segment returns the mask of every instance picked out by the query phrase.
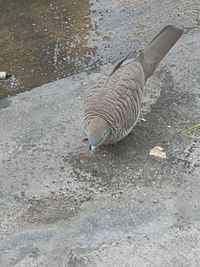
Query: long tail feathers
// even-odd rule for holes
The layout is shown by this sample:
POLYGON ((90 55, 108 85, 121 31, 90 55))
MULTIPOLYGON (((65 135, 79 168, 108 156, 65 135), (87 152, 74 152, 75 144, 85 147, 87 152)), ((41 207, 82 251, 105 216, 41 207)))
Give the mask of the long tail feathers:
POLYGON ((145 75, 145 79, 147 80, 153 73, 160 62, 165 56, 175 43, 176 43, 183 33, 183 29, 170 25, 168 25, 159 32, 144 50, 140 54, 138 58, 143 67, 145 75))

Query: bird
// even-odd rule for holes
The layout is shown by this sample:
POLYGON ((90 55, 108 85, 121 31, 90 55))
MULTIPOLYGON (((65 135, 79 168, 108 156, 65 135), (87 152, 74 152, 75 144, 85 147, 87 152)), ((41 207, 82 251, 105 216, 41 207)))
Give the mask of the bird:
POLYGON ((159 32, 145 48, 139 51, 136 55, 131 58, 129 56, 123 59, 118 63, 114 65, 106 72, 102 74, 95 84, 86 94, 83 100, 83 123, 87 136, 86 140, 89 142, 90 150, 94 153, 98 147, 108 144, 114 144, 125 138, 130 133, 137 122, 140 114, 142 101, 143 99, 144 87, 148 78, 152 76, 155 70, 161 61, 178 40, 184 32, 183 28, 177 27, 173 25, 167 25, 159 32))

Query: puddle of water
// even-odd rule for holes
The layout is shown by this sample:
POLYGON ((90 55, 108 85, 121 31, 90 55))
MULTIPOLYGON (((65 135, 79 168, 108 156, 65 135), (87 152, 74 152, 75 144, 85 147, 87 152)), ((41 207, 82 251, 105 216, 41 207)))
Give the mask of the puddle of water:
POLYGON ((84 0, 80 1, 76 0, 58 0, 54 1, 46 0, 37 0, 33 1, 29 0, 8 0, 6 5, 0 0, 0 5, 5 7, 0 12, 0 25, 2 25, 0 33, 0 47, 1 51, 0 60, 0 71, 6 71, 13 74, 12 79, 7 81, 0 81, 0 98, 18 93, 57 79, 59 79, 84 71, 88 71, 99 70, 100 65, 118 60, 127 55, 134 48, 134 44, 133 40, 128 38, 129 25, 133 18, 130 14, 123 9, 123 5, 117 0, 106 1, 84 0))
POLYGON ((88 0, 77 1, 73 0, 58 0, 54 1, 42 0, 17 0, 8 0, 5 5, 4 1, 0 0, 0 6, 5 8, 0 8, 0 23, 1 27, 0 36, 0 47, 1 51, 0 60, 0 70, 9 72, 14 75, 15 82, 13 85, 12 81, 1 81, 0 86, 0 97, 3 97, 27 90, 53 80, 59 79, 81 71, 90 69, 98 64, 94 57, 96 48, 88 46, 89 31, 91 28, 90 9, 91 5, 88 0))
POLYGON ((0 98, 18 93, 57 79, 59 79, 84 71, 90 71, 99 70, 100 65, 111 62, 116 62, 135 50, 143 48, 151 39, 163 25, 170 24, 183 25, 189 29, 197 27, 197 13, 196 9, 199 5, 197 0, 192 1, 194 10, 190 10, 191 3, 187 1, 182 5, 179 4, 179 0, 174 1, 170 0, 159 1, 113 0, 57 0, 53 1, 47 0, 7 0, 5 5, 5 1, 0 0, 0 21, 1 28, 0 35, 0 71, 6 71, 14 75, 11 80, 5 81, 0 81, 0 98))

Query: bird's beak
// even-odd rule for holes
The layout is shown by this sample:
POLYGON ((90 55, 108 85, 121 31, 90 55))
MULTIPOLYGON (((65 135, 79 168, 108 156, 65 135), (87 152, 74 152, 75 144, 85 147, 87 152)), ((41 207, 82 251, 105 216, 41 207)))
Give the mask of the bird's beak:
POLYGON ((93 156, 96 151, 96 146, 92 145, 91 146, 91 153, 93 156))

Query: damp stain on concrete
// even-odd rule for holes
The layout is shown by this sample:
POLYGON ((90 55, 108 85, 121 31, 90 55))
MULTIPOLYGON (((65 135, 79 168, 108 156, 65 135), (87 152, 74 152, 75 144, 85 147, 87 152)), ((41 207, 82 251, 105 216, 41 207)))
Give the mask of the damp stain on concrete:
POLYGON ((78 1, 65 0, 53 1, 48 1, 44 0, 40 1, 21 1, 8 0, 5 6, 2 0, 0 5, 4 7, 0 9, 0 25, 2 25, 0 35, 0 46, 1 50, 0 63, 0 69, 5 70, 15 76, 18 82, 12 86, 10 81, 1 82, 0 97, 16 94, 18 92, 25 91, 50 81, 62 78, 78 72, 84 69, 89 69, 93 63, 93 57, 95 53, 95 47, 88 46, 88 32, 91 28, 90 9, 91 5, 88 0, 78 1))

